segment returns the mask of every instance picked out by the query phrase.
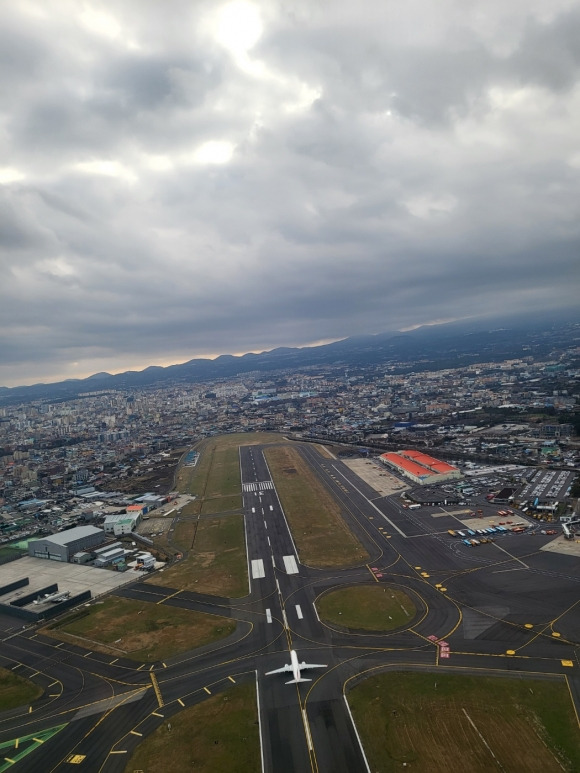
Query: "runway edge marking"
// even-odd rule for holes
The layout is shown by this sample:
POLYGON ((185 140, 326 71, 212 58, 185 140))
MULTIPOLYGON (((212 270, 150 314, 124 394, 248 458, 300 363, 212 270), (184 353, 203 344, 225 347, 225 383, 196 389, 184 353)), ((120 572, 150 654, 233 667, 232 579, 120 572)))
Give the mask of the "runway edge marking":
POLYGON ((356 736, 365 765, 367 773, 371 773, 368 761, 359 735, 358 730, 354 721, 347 698, 346 694, 343 692, 343 696, 347 710, 349 716, 356 736))
POLYGON ((259 737, 260 742, 261 764, 262 773, 266 773, 265 769, 264 752, 262 732, 261 708, 259 687, 258 680, 258 672, 256 669, 255 673, 256 679, 256 691, 257 711, 258 715, 259 737))

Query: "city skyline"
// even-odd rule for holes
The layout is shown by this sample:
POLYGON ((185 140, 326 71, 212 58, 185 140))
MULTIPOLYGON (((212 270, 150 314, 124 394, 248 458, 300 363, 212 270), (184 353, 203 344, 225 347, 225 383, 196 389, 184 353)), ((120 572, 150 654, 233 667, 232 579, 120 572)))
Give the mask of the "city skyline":
POLYGON ((1 77, 4 159, 0 163, 0 251, 3 279, 0 291, 0 385, 13 386, 170 364, 195 358, 306 345, 439 322, 577 307, 579 223, 580 5, 573 1, 463 7, 453 3, 400 5, 344 2, 324 6, 300 1, 283 10, 276 2, 173 3, 171 12, 154 2, 54 2, 49 9, 32 0, 0 9, 4 65, 1 77))

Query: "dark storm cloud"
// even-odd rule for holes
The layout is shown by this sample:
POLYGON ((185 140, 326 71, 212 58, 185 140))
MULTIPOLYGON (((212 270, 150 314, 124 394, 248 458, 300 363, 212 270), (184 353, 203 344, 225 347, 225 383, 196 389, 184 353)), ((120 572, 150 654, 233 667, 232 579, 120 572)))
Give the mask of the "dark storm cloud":
POLYGON ((435 320, 574 305, 580 241, 580 159, 579 6, 574 2, 454 3, 367 3, 255 2, 174 2, 172 14, 152 0, 78 3, 65 0, 46 5, 32 1, 3 7, 0 29, 0 123, 6 154, 0 164, 0 310, 0 383, 19 383, 186 360, 199 355, 264 349, 410 326, 435 320), (263 29, 255 35, 256 7, 263 29))

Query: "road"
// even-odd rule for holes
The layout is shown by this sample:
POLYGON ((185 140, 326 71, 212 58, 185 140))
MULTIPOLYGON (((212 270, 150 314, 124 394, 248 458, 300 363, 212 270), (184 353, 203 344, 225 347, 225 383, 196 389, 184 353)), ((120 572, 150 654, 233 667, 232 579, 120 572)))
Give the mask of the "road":
POLYGON ((345 691, 367 674, 390 669, 530 674, 566 679, 576 706, 580 706, 578 643, 580 639, 580 568, 577 559, 538 550, 547 538, 512 534, 479 548, 469 548, 446 534, 459 523, 440 508, 404 509, 395 497, 381 497, 338 459, 325 457, 312 445, 295 446, 339 503, 346 521, 369 553, 369 563, 341 570, 323 570, 301 564, 261 446, 240 447, 240 464, 248 557, 249 595, 242 599, 219 598, 137 582, 117 591, 117 595, 228 616, 239 622, 232 637, 155 664, 136 663, 56 641, 29 629, 14 629, 14 620, 1 620, 0 663, 44 686, 45 695, 33 705, 0 715, 0 742, 11 771, 58 771, 77 763, 82 771, 122 772, 131 753, 141 740, 176 713, 238 683, 255 682, 258 689, 262 768, 268 773, 296 772, 355 773, 368 769, 345 699, 345 691), (320 623, 314 600, 331 588, 368 582, 400 587, 413 598, 418 612, 406 628, 372 635, 320 623), (297 650, 300 660, 329 664, 308 683, 287 685, 285 675, 264 676, 265 672, 289 663, 289 649, 297 650))

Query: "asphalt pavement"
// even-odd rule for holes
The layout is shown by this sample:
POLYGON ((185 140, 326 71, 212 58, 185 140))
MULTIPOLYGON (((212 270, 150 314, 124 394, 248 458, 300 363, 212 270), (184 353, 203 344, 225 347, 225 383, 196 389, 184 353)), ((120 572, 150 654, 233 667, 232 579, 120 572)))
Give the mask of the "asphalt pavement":
POLYGON ((137 663, 46 637, 9 619, 0 620, 0 664, 41 684, 45 691, 39 702, 0 715, 0 745, 12 771, 58 771, 76 764, 86 773, 123 771, 130 754, 146 736, 178 712, 236 684, 251 681, 257 684, 261 747, 257 768, 270 773, 357 773, 369 770, 347 706, 348 689, 364 676, 386 669, 539 676, 566 680, 578 708, 580 701, 578 645, 580 638, 580 562, 574 557, 539 551, 547 537, 510 534, 473 549, 447 535, 447 529, 458 529, 458 520, 439 507, 405 510, 397 497, 382 497, 339 460, 322 456, 314 446, 296 444, 297 450, 340 504, 343 517, 369 553, 368 563, 339 570, 323 570, 301 564, 261 446, 240 447, 240 464, 248 557, 249 595, 242 599, 220 598, 137 582, 116 591, 118 595, 222 615, 237 620, 237 630, 228 638, 157 663, 137 663), (401 588, 412 597, 418 612, 408 625, 396 631, 367 633, 324 624, 319 621, 314 600, 323 592, 342 586, 375 582, 401 588), (292 648, 303 661, 328 664, 326 669, 306 673, 313 681, 288 685, 286 674, 265 676, 265 672, 289 663, 292 648), (65 726, 50 737, 48 731, 65 726))

